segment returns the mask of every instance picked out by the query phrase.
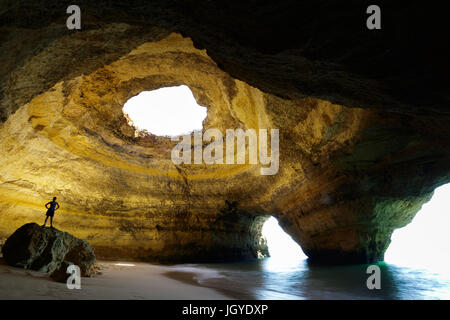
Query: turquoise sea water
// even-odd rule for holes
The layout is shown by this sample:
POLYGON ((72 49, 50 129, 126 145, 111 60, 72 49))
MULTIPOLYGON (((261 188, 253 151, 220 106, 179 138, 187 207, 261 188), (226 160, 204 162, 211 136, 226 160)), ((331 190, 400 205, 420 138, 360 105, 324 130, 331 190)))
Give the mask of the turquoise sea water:
POLYGON ((366 285, 367 279, 370 275, 366 273, 367 265, 333 266, 324 266, 310 265, 305 258, 287 263, 268 258, 264 260, 247 262, 215 264, 193 264, 175 266, 180 271, 195 273, 194 278, 200 285, 213 288, 233 298, 242 299, 450 299, 450 277, 422 269, 415 269, 387 263, 379 263, 381 274, 381 289, 369 290, 366 285))
POLYGON ((268 242, 271 258, 257 261, 236 263, 181 265, 175 267, 181 271, 194 273, 198 284, 216 289, 232 297, 242 299, 450 299, 450 235, 447 230, 450 225, 450 183, 436 189, 432 200, 424 205, 412 222, 403 228, 396 230, 392 236, 391 243, 385 255, 386 262, 378 264, 381 271, 381 290, 368 290, 366 283, 370 275, 366 272, 368 265, 328 266, 311 265, 299 246, 282 230, 275 218, 270 218, 265 224, 262 231, 268 242))

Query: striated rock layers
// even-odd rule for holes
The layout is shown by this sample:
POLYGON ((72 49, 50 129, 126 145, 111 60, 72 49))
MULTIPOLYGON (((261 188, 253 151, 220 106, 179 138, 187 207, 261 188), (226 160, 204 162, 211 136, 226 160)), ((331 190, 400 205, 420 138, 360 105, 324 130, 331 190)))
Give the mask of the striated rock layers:
POLYGON ((78 266, 82 276, 90 276, 94 274, 94 264, 96 260, 93 248, 85 241, 79 239, 66 232, 62 232, 56 229, 39 226, 35 223, 29 223, 24 225, 14 232, 6 241, 2 249, 3 257, 7 264, 17 267, 39 271, 51 274, 60 269, 62 265, 66 266, 69 262, 78 266))
MULTIPOLYGON (((372 262, 382 259, 393 230, 408 224, 436 187, 450 180, 448 98, 439 87, 420 86, 419 76, 429 69, 417 63, 418 71, 395 61, 405 48, 393 46, 395 53, 382 49, 367 50, 360 45, 370 38, 383 49, 385 36, 359 32, 353 37, 340 35, 343 24, 331 21, 318 28, 305 10, 300 13, 305 19, 290 16, 289 7, 279 6, 276 11, 251 8, 224 16, 214 2, 205 1, 197 12, 188 1, 179 2, 185 10, 158 9, 139 0, 135 4, 92 6, 82 1, 83 27, 81 31, 68 31, 65 25, 65 7, 57 2, 35 5, 30 1, 9 4, 2 11, 0 64, 3 76, 0 82, 0 237, 5 237, 25 223, 44 220, 44 204, 55 195, 62 207, 55 215, 55 225, 89 242, 99 257, 136 259, 154 261, 224 261, 267 256, 267 247, 261 236, 261 227, 266 218, 272 214, 313 260, 334 263, 372 262), (165 137, 137 134, 128 124, 121 110, 126 100, 142 91, 181 84, 189 86, 199 104, 209 108, 203 129, 280 129, 280 169, 276 175, 260 176, 261 164, 227 165, 174 165, 169 154, 176 143, 165 137), (277 21, 288 30, 285 20, 297 21, 302 34, 263 34, 255 25, 265 27, 265 12, 274 12, 277 21), (416 101, 404 91, 407 83, 416 91, 416 101), (315 30, 317 38, 308 38, 305 30, 315 30), (247 13, 255 19, 244 24, 247 13), (387 66, 380 65, 384 58, 390 61, 387 66), (193 12, 195 19, 186 16, 193 12)), ((345 19, 352 25, 357 16, 353 11, 345 19)), ((411 59, 419 53, 413 50, 411 59)))

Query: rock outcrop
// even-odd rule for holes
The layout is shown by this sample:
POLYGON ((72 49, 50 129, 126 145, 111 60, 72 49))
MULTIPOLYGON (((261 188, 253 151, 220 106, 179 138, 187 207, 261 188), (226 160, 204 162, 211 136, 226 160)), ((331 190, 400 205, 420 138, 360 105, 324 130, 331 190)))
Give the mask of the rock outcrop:
POLYGON ((62 261, 64 262, 61 262, 58 268, 53 271, 50 275, 51 278, 57 282, 66 283, 68 278, 70 277, 70 275, 67 271, 70 265, 74 264, 73 263, 66 261, 62 261))
POLYGON ((29 223, 24 225, 14 232, 6 241, 2 249, 3 257, 6 263, 11 266, 34 270, 47 273, 51 275, 57 271, 62 271, 61 267, 70 263, 80 266, 81 276, 92 276, 94 273, 94 264, 96 260, 93 248, 86 242, 75 237, 68 233, 57 230, 58 229, 40 226, 35 223, 29 223))
POLYGON ((0 96, 0 237, 8 235, 27 221, 42 218, 44 203, 56 195, 62 206, 55 217, 60 227, 90 242, 99 257, 163 261, 213 261, 252 258, 267 255, 267 248, 261 236, 261 227, 266 218, 272 214, 313 260, 335 263, 372 262, 382 259, 393 231, 408 224, 436 187, 450 181, 450 120, 448 89, 442 81, 448 56, 442 48, 431 23, 414 27, 410 23, 422 18, 422 7, 410 3, 399 5, 390 3, 383 13, 383 30, 369 32, 365 26, 365 7, 358 1, 347 1, 338 5, 307 1, 260 2, 256 1, 230 1, 225 5, 218 1, 112 1, 79 1, 83 14, 81 31, 66 30, 66 5, 53 0, 44 3, 31 1, 9 2, 1 9, 0 96), (260 176, 261 165, 174 165, 169 155, 175 142, 163 137, 135 135, 135 129, 129 126, 121 110, 126 100, 142 91, 182 84, 189 85, 198 103, 209 108, 204 128, 280 129, 280 170, 275 176, 260 176), (404 23, 393 23, 398 16, 404 23))

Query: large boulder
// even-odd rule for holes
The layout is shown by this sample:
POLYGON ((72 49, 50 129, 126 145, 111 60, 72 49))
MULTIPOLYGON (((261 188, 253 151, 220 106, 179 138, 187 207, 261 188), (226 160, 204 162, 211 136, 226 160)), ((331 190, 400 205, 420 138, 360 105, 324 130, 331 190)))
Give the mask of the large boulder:
POLYGON ((3 258, 8 265, 44 272, 51 274, 60 269, 63 261, 72 263, 80 267, 82 276, 92 276, 94 273, 94 264, 96 260, 94 253, 94 249, 85 241, 77 238, 67 232, 63 232, 54 228, 43 227, 35 223, 28 223, 18 229, 7 239, 2 248, 3 258))

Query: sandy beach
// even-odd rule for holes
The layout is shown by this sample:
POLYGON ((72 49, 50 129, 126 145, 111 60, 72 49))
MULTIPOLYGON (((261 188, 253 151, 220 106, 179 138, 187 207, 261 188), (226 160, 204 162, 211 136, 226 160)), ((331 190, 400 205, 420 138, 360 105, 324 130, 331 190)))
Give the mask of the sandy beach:
POLYGON ((46 299, 56 300, 79 299, 83 300, 114 299, 151 299, 162 300, 171 299, 175 300, 190 299, 217 299, 222 300, 230 298, 211 289, 198 286, 190 273, 178 273, 176 267, 157 265, 139 262, 123 262, 99 261, 102 274, 91 278, 81 278, 81 290, 69 290, 65 284, 53 281, 47 274, 13 267, 6 265, 4 261, 0 259, 0 299, 46 299), (181 279, 177 280, 173 275, 176 271, 181 279), (164 274, 171 274, 170 278, 164 274))

